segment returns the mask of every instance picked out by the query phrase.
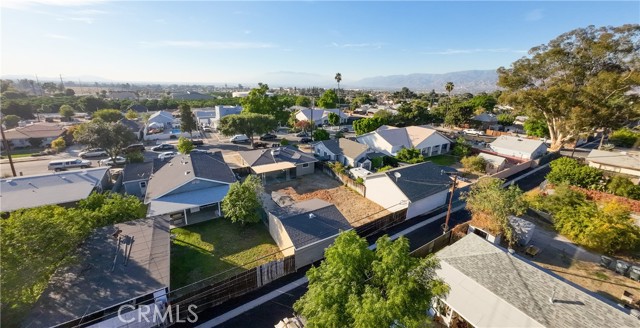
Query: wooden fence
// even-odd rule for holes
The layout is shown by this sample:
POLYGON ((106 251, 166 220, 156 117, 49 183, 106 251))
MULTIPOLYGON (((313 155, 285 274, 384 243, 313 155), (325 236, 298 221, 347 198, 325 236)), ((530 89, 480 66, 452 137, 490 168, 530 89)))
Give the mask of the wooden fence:
POLYGON ((496 173, 489 176, 491 177, 503 179, 508 178, 508 177, 525 170, 532 167, 535 163, 535 161, 531 160, 526 162, 518 164, 496 173))
POLYGON ((390 227, 402 222, 406 219, 407 209, 403 209, 396 212, 390 213, 385 216, 370 222, 364 224, 360 226, 355 228, 355 230, 361 237, 365 237, 376 232, 384 230, 390 227))
POLYGON ((356 181, 352 179, 347 175, 334 172, 327 164, 323 163, 320 166, 322 172, 331 177, 343 183, 343 184, 357 192, 363 196, 367 195, 366 194, 366 187, 362 184, 356 183, 356 181))
POLYGON ((453 233, 451 229, 448 232, 440 236, 426 244, 418 248, 411 252, 411 255, 415 257, 425 257, 442 249, 450 244, 451 238, 453 233))

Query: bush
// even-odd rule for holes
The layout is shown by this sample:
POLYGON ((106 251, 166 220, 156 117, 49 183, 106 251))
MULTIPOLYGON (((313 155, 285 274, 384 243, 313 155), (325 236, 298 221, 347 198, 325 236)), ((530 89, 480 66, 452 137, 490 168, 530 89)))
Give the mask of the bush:
POLYGON ((134 152, 130 152, 125 155, 126 158, 128 163, 140 163, 144 162, 144 156, 142 152, 138 151, 132 151, 134 152))
POLYGON ((472 156, 468 157, 464 157, 460 160, 464 168, 470 171, 480 173, 485 173, 486 167, 487 164, 485 159, 479 156, 472 156))
POLYGON ((355 183, 361 185, 365 184, 364 183, 364 179, 361 177, 359 177, 355 179, 355 183))
POLYGON ((393 169, 395 167, 388 165, 386 166, 384 166, 378 169, 377 172, 382 172, 393 169))
POLYGON ((313 132, 313 140, 316 141, 330 140, 330 136, 329 134, 326 130, 322 129, 318 129, 313 132))
POLYGON ((462 157, 467 156, 471 154, 471 146, 467 144, 465 139, 461 137, 460 137, 456 139, 456 141, 455 145, 452 150, 452 155, 462 157))
POLYGON ((52 141, 51 144, 51 148, 56 150, 54 151, 58 152, 63 150, 66 148, 66 144, 65 140, 61 137, 58 137, 58 138, 52 141))
POLYGON ((341 131, 339 131, 335 133, 334 138, 335 139, 344 138, 344 133, 341 131))
POLYGON ((598 189, 602 184, 602 172, 595 168, 580 164, 575 159, 567 158, 560 158, 550 163, 551 170, 546 177, 549 182, 556 184, 566 183, 585 188, 598 189))
POLYGON ((384 156, 383 159, 383 166, 387 166, 396 167, 398 166, 398 161, 396 158, 389 156, 384 156))
POLYGON ((411 164, 419 163, 424 161, 424 157, 418 149, 414 148, 404 148, 397 152, 397 153, 396 157, 399 161, 404 162, 411 164))
POLYGON ((606 190, 610 193, 615 195, 624 197, 636 200, 640 200, 640 186, 635 185, 632 181, 627 178, 619 176, 615 176, 606 184, 606 190))
POLYGON ((379 168, 383 166, 384 161, 383 157, 376 157, 371 159, 371 165, 372 169, 374 169, 379 168))
POLYGON ((194 148, 193 142, 187 138, 183 137, 180 137, 177 146, 178 151, 183 154, 189 154, 194 148))
POLYGON ((609 137, 609 141, 616 146, 628 148, 632 147, 637 143, 640 138, 640 134, 637 133, 625 127, 621 129, 614 131, 609 137))
POLYGON ((281 138, 280 145, 282 146, 286 146, 290 144, 289 140, 283 138, 282 140, 281 138))

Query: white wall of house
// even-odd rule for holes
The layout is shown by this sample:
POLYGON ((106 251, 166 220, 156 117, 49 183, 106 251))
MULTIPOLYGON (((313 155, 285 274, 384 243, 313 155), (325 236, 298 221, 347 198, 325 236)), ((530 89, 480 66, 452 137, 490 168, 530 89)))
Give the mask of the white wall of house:
POLYGON ((434 133, 419 144, 415 148, 420 150, 424 156, 433 156, 445 153, 449 151, 451 147, 449 140, 436 133, 434 133))
POLYGON ((335 161, 336 159, 336 155, 331 152, 323 143, 319 143, 314 146, 314 153, 318 156, 323 157, 327 156, 330 160, 335 161))
POLYGON ((391 212, 395 212, 407 208, 408 203, 408 199, 394 183, 385 175, 381 174, 382 175, 368 176, 364 182, 366 189, 365 197, 373 201, 391 212), (406 202, 405 204, 401 204, 401 202, 406 202))
POLYGON ((269 232, 273 239, 279 247, 282 252, 284 256, 289 256, 294 254, 293 244, 284 227, 279 219, 270 213, 268 214, 269 226, 269 232))
POLYGON ((298 249, 297 247, 295 250, 295 260, 296 270, 302 267, 313 263, 323 258, 324 258, 325 249, 332 245, 334 241, 338 234, 335 235, 305 246, 298 249))
POLYGON ((521 150, 507 148, 492 146, 494 145, 489 144, 490 149, 495 152, 503 155, 516 158, 529 159, 535 159, 543 155, 546 151, 546 145, 543 144, 534 151, 532 152, 528 152, 521 150))
POLYGON ((630 175, 640 177, 640 170, 635 170, 627 168, 617 167, 609 165, 601 164, 599 163, 589 162, 589 166, 599 169, 607 171, 613 172, 630 175))
POLYGON ((415 202, 411 202, 408 207, 407 214, 407 219, 409 219, 431 211, 447 203, 447 197, 449 190, 444 190, 440 192, 415 202))
POLYGON ((381 138, 377 133, 368 133, 370 134, 365 134, 357 138, 357 142, 368 145, 371 148, 388 155, 395 156, 395 154, 399 149, 394 150, 392 145, 388 143, 385 139, 381 138))
POLYGON ((296 164, 296 176, 300 176, 309 174, 313 174, 315 170, 315 163, 313 162, 309 162, 311 163, 306 163, 296 164))

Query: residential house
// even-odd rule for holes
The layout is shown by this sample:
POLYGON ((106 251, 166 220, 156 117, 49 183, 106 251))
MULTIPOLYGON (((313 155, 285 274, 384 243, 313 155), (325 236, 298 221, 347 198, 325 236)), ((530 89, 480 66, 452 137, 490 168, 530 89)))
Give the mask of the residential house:
POLYGON ((449 287, 448 295, 434 301, 433 310, 446 327, 572 327, 590 328, 613 327, 640 327, 640 321, 626 310, 601 296, 577 286, 526 259, 494 245, 474 234, 470 234, 435 254, 441 265, 435 272, 449 287))
POLYGON ((179 93, 173 94, 171 95, 172 99, 179 100, 207 100, 214 99, 215 97, 197 92, 193 91, 188 91, 185 93, 179 93))
POLYGON ((191 224, 222 216, 220 204, 227 193, 231 184, 237 181, 234 174, 224 160, 220 151, 213 153, 194 153, 176 156, 153 173, 147 185, 144 203, 149 205, 148 216, 170 214, 172 218, 172 225, 177 226, 191 224))
MULTIPOLYGON (((66 130, 62 125, 50 123, 34 123, 26 125, 23 127, 17 127, 13 129, 5 130, 5 137, 7 141, 11 143, 11 148, 24 148, 33 147, 32 141, 36 143, 35 147, 45 147, 50 145, 52 141, 63 135, 66 130)), ((4 143, 2 143, 2 149, 4 149, 4 143)))
POLYGON ((253 174, 260 176, 264 183, 287 181, 303 175, 314 173, 317 160, 313 157, 294 148, 295 147, 284 147, 268 149, 262 149, 239 152, 243 165, 250 168, 253 174))
POLYGON ((133 104, 129 106, 128 106, 127 110, 133 110, 136 112, 140 113, 144 113, 148 112, 148 108, 146 106, 139 104, 133 104))
POLYGON ((144 137, 144 125, 140 122, 135 120, 131 120, 126 118, 121 118, 120 122, 133 132, 137 139, 140 140, 144 137))
POLYGON ((0 196, 0 212, 11 212, 19 209, 50 205, 73 206, 79 201, 85 199, 94 191, 101 192, 107 190, 111 183, 110 180, 109 167, 65 171, 49 174, 15 177, 4 179, 0 179, 0 188, 2 192, 0 196))
POLYGON ((215 106, 215 117, 213 120, 213 126, 215 129, 219 129, 220 119, 228 115, 240 114, 242 112, 243 108, 240 106, 227 106, 217 105, 219 106, 215 106))
POLYGON ((349 116, 339 109, 325 109, 315 108, 313 109, 301 109, 296 112, 295 117, 298 121, 304 121, 315 122, 315 126, 320 126, 324 124, 329 124, 328 118, 330 113, 338 114, 340 117, 340 124, 347 124, 349 116))
POLYGON ((157 216, 117 224, 96 229, 80 246, 74 260, 55 271, 47 287, 35 303, 24 324, 25 327, 48 327, 55 326, 74 327, 92 324, 96 327, 120 327, 123 323, 118 317, 110 314, 120 313, 121 317, 137 327, 154 327, 135 317, 137 310, 132 310, 142 305, 150 306, 151 314, 156 309, 164 313, 170 281, 170 251, 169 218, 165 216, 157 216), (133 307, 119 311, 123 304, 129 304, 133 307))
POLYGON ((485 153, 479 153, 478 156, 484 159, 486 163, 486 173, 491 174, 493 174, 503 170, 505 168, 506 162, 507 164, 506 158, 498 156, 485 153))
MULTIPOLYGON (((130 163, 125 166, 122 172, 122 184, 124 188, 124 192, 127 194, 136 196, 140 198, 145 198, 146 191, 150 176, 152 175, 154 167, 154 161, 149 162, 137 163, 130 163)), ((162 161, 159 163, 166 163, 162 161)))
POLYGON ((489 129, 492 125, 496 125, 498 121, 498 120, 495 114, 487 113, 483 113, 473 117, 472 120, 476 122, 480 125, 482 129, 489 129))
POLYGON ((488 145, 490 150, 500 155, 525 160, 535 159, 544 155, 547 151, 547 145, 543 142, 539 140, 523 138, 505 135, 501 135, 488 145))
POLYGON ((324 160, 339 162, 346 166, 357 167, 362 167, 371 170, 371 162, 367 156, 368 154, 372 152, 367 145, 343 138, 321 141, 314 145, 314 152, 317 157, 324 160))
POLYGON ((636 177, 640 177, 640 156, 636 153, 613 151, 606 151, 593 149, 589 154, 586 159, 589 166, 599 169, 612 172, 619 173, 636 177))
POLYGON ((356 138, 357 142, 368 145, 371 148, 390 156, 395 156, 397 152, 404 148, 415 148, 421 151, 424 156, 432 156, 442 154, 450 151, 452 141, 434 129, 424 126, 414 126, 399 128, 385 125, 372 132, 361 135, 356 138))
MULTIPOLYGON (((534 233, 536 228, 535 224, 522 218, 514 216, 509 216, 509 224, 512 229, 514 241, 517 245, 522 246, 528 245, 534 233)), ((470 224, 467 233, 473 233, 496 245, 500 245, 503 237, 502 233, 493 231, 494 227, 480 225, 477 221, 474 226, 470 224)))
POLYGON ((191 110, 194 114, 196 118, 198 124, 202 127, 209 126, 213 126, 216 115, 216 112, 214 107, 207 107, 203 108, 195 108, 191 110))
MULTIPOLYGON (((236 91, 232 92, 232 97, 235 98, 246 98, 249 94, 251 92, 247 91, 236 91)), ((266 95, 268 96, 272 96, 275 94, 271 92, 267 92, 266 95)))
POLYGON ((429 162, 418 163, 366 176, 364 183, 366 190, 365 197, 373 201, 391 212, 407 209, 407 219, 426 213, 446 204, 450 186, 452 185, 452 180, 439 166, 429 162))
POLYGON ((174 123, 175 119, 172 114, 172 113, 165 111, 157 111, 150 116, 147 122, 148 127, 149 126, 154 123, 159 124, 165 127, 169 126, 169 127, 174 123))
POLYGON ((136 100, 138 99, 138 95, 136 93, 129 91, 111 91, 107 96, 107 98, 117 100, 136 100))
POLYGON ((268 213, 269 227, 270 234, 285 256, 295 255, 296 269, 323 259, 325 249, 329 247, 340 233, 351 229, 352 227, 335 205, 319 199, 312 199, 300 202, 285 207, 276 209, 268 213))

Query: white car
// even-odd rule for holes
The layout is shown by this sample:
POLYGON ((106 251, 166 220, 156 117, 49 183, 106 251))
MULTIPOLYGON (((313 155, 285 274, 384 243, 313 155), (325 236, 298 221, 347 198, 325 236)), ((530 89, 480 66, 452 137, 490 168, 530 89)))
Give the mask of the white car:
POLYGON ((115 164, 114 165, 114 160, 110 158, 101 160, 99 161, 99 165, 101 166, 105 166, 124 165, 126 162, 126 158, 125 158, 121 156, 116 156, 115 160, 115 164))
POLYGON ((95 157, 99 157, 108 156, 107 152, 104 149, 100 148, 93 148, 80 152, 79 155, 82 158, 95 157))
POLYGON ((246 143, 250 142, 250 140, 247 136, 243 134, 238 134, 240 135, 235 135, 229 140, 233 143, 246 143))
POLYGON ((481 131, 474 129, 467 129, 463 130, 463 133, 469 135, 473 135, 480 136, 485 134, 481 131))
POLYGON ((178 154, 179 153, 171 151, 173 152, 164 152, 158 155, 158 158, 162 160, 170 159, 178 155, 178 154))

